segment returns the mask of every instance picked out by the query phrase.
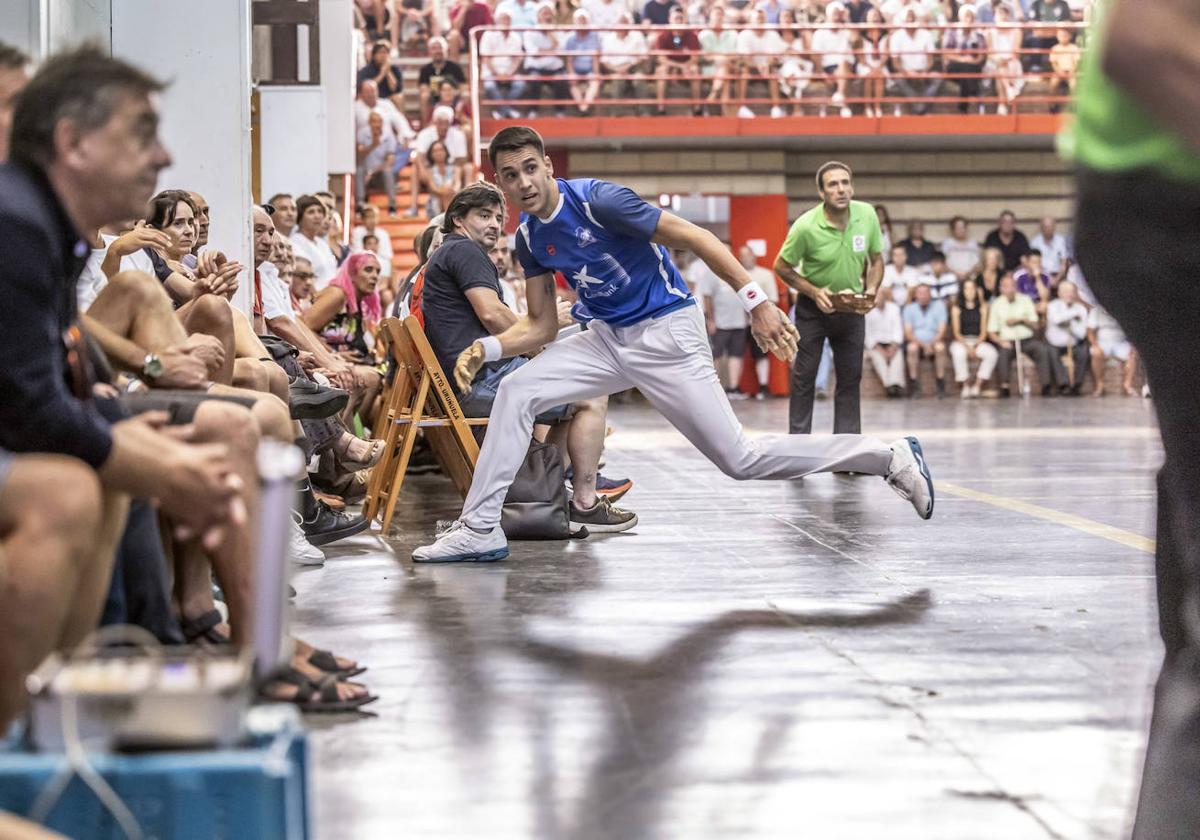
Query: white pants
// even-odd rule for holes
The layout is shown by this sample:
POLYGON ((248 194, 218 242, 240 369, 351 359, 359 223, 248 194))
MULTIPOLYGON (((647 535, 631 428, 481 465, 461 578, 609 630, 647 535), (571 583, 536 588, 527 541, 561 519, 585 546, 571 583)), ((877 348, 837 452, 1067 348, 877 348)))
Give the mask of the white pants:
POLYGON ((746 438, 716 375, 703 317, 698 306, 690 305, 664 316, 619 329, 594 320, 587 330, 556 342, 501 383, 461 519, 472 528, 487 530, 499 524, 505 495, 526 454, 535 415, 555 405, 606 395, 635 387, 718 468, 735 479, 794 479, 813 473, 840 470, 885 476, 891 461, 891 448, 880 440, 860 435, 794 435, 746 438))
POLYGON ((905 356, 901 348, 897 347, 891 359, 887 359, 883 351, 877 348, 871 348, 868 352, 874 371, 886 388, 895 387, 902 387, 906 386, 905 356))
POLYGON ((965 342, 953 341, 949 349, 953 364, 956 382, 962 383, 968 380, 969 376, 968 362, 969 358, 969 349, 974 348, 979 359, 980 363, 977 373, 977 380, 981 382, 990 379, 996 365, 998 357, 998 352, 995 346, 977 338, 965 338, 965 342))

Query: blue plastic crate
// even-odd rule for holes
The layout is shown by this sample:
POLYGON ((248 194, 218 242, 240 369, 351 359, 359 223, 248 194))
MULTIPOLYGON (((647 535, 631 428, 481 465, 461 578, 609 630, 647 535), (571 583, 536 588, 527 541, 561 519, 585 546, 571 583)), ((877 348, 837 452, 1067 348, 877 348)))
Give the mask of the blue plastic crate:
MULTIPOLYGON (((295 723, 284 719, 274 734, 262 734, 244 749, 89 756, 92 764, 122 799, 138 821, 147 840, 306 840, 309 835, 307 800, 307 746, 304 734, 295 723)), ((0 750, 0 810, 26 816, 38 795, 64 763, 63 755, 0 750)), ((124 833, 92 791, 78 777, 73 778, 53 809, 45 826, 73 838, 92 840, 123 840, 124 833)))

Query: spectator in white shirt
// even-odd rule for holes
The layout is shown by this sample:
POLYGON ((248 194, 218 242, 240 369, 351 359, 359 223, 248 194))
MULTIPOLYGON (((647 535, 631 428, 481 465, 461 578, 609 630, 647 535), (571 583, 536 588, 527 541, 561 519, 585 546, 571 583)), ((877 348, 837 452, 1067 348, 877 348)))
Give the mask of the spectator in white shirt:
POLYGON ((325 206, 317 196, 305 195, 297 199, 297 225, 289 237, 293 246, 295 255, 303 257, 310 262, 315 276, 313 284, 316 291, 324 289, 337 273, 337 261, 327 242, 325 232, 327 228, 327 211, 325 206))
POLYGON ((1058 287, 1058 296, 1047 304, 1045 338, 1049 346, 1052 372, 1061 394, 1079 396, 1087 367, 1090 353, 1087 328, 1088 310, 1078 299, 1076 287, 1073 283, 1064 280, 1058 287), (1064 364, 1064 355, 1069 357, 1071 362, 1070 369, 1064 364))
POLYGON ((979 267, 981 259, 981 249, 978 243, 969 237, 967 220, 961 216, 955 216, 950 221, 949 227, 951 236, 941 243, 940 249, 945 256, 948 269, 956 275, 960 282, 975 273, 979 267))
MULTIPOLYGON (((497 105, 501 102, 523 99, 525 89, 525 82, 512 78, 520 72, 524 42, 521 34, 510 30, 512 19, 508 10, 500 8, 495 16, 496 29, 486 31, 479 40, 478 51, 481 61, 481 74, 485 98, 497 105)), ((492 114, 494 118, 518 119, 520 114, 516 107, 510 106, 506 108, 494 108, 492 114)))
POLYGON ((921 275, 917 270, 907 264, 907 251, 903 244, 897 243, 891 247, 891 260, 885 267, 881 287, 898 306, 902 307, 908 303, 911 297, 912 290, 920 283, 921 275))
POLYGON ((536 18, 538 3, 533 0, 503 0, 495 7, 495 16, 498 21, 498 15, 502 13, 509 17, 511 26, 522 28, 534 27, 537 22, 536 18))
MULTIPOLYGON (((902 96, 914 100, 910 106, 914 114, 922 115, 927 112, 941 85, 941 77, 933 74, 935 42, 930 31, 917 26, 917 12, 911 7, 903 10, 903 25, 892 33, 888 43, 895 83, 902 96)), ((896 105, 896 116, 901 115, 901 105, 896 105)))
POLYGON ((886 395, 890 398, 902 397, 905 389, 905 359, 902 349, 904 338, 904 329, 900 307, 884 294, 876 296, 875 307, 866 314, 864 327, 865 331, 864 344, 874 370, 884 386, 886 395))
POLYGON ((977 283, 972 278, 962 281, 962 287, 951 311, 951 332, 952 342, 949 348, 956 381, 960 386, 962 399, 979 398, 984 382, 990 379, 998 359, 998 349, 986 339, 988 319, 988 305, 977 283), (974 382, 969 382, 969 361, 972 357, 980 361, 974 382))
POLYGON ((812 37, 811 46, 813 53, 817 54, 820 66, 836 87, 830 101, 835 105, 841 106, 840 115, 847 118, 853 114, 845 102, 846 89, 849 78, 854 74, 854 61, 853 32, 847 28, 848 16, 845 5, 835 0, 826 9, 828 25, 815 31, 812 37))
POLYGON ((1003 115, 1008 114, 1012 103, 1020 93, 1025 84, 1023 67, 1018 52, 1022 48, 1023 38, 1022 30, 1014 24, 1012 12, 1008 5, 997 5, 995 12, 995 25, 985 32, 992 67, 996 75, 996 88, 1001 100, 996 113, 1003 115))
POLYGON ((1088 339, 1090 347, 1091 365, 1095 386, 1092 396, 1099 397, 1105 395, 1104 374, 1107 359, 1114 358, 1121 362, 1124 368, 1123 383, 1123 391, 1126 396, 1134 396, 1133 379, 1137 364, 1136 352, 1126 337, 1119 323, 1103 308, 1096 306, 1090 312, 1088 322, 1088 339))
POLYGON ((598 28, 617 25, 622 14, 628 14, 629 10, 628 5, 620 0, 585 0, 580 5, 588 11, 593 25, 598 28))
MULTIPOLYGON (((780 103, 778 70, 779 56, 784 52, 784 44, 777 30, 747 29, 739 33, 737 40, 738 53, 753 57, 744 63, 745 72, 738 82, 738 100, 746 103, 751 78, 756 77, 766 81, 771 105, 771 116, 777 118, 785 115, 780 103)), ((763 8, 756 8, 750 13, 749 24, 754 27, 764 27, 767 22, 767 14, 763 8)))
MULTIPOLYGON (((601 66, 608 75, 630 77, 614 79, 612 94, 614 98, 633 97, 639 96, 634 82, 644 75, 647 64, 648 47, 645 36, 641 31, 625 29, 605 33, 601 40, 601 66)), ((621 12, 617 23, 622 26, 632 26, 632 17, 626 12, 621 12)))
POLYGON ((1030 242, 1030 248, 1040 251, 1042 258, 1042 268, 1051 278, 1052 285, 1057 286, 1066 276, 1072 262, 1066 237, 1056 231, 1056 220, 1051 216, 1046 216, 1041 220, 1039 233, 1030 242))
MULTIPOLYGON (((756 255, 747 243, 737 250, 739 261, 747 271, 752 281, 758 284, 763 290, 771 304, 778 304, 779 300, 778 280, 774 272, 768 268, 758 265, 756 255)), ((759 387, 756 397, 760 399, 764 398, 769 386, 770 355, 762 351, 754 341, 749 341, 751 355, 755 361, 756 375, 759 387)))
POLYGON ((439 106, 433 110, 433 124, 422 129, 417 135, 413 146, 411 184, 411 206, 406 215, 412 217, 417 216, 419 195, 422 189, 429 190, 433 184, 429 169, 428 150, 435 140, 441 140, 446 146, 452 162, 463 165, 465 183, 473 179, 473 167, 468 159, 468 146, 465 133, 458 127, 453 125, 454 115, 453 109, 447 106, 439 106))
POLYGON ((416 135, 407 119, 389 99, 379 99, 376 82, 366 79, 360 84, 358 96, 354 104, 356 133, 361 132, 367 125, 370 113, 377 113, 381 115, 386 130, 397 140, 399 147, 407 149, 416 135))
MULTIPOLYGON (((566 60, 559 54, 561 48, 557 30, 540 29, 525 32, 523 36, 525 54, 523 69, 526 74, 535 78, 528 81, 528 98, 535 101, 540 98, 543 87, 549 87, 552 99, 556 101, 553 107, 557 116, 563 116, 566 101, 571 99, 569 87, 564 77, 566 60)), ((537 6, 537 22, 540 27, 552 27, 555 23, 554 6, 546 1, 537 6)), ((527 116, 534 119, 538 116, 537 108, 530 107, 527 116)))
POLYGON ((395 175, 393 170, 397 141, 389 132, 385 132, 382 115, 372 112, 369 116, 367 128, 359 132, 356 139, 357 157, 358 161, 355 182, 356 204, 360 212, 365 207, 368 188, 372 179, 378 174, 383 180, 388 202, 388 212, 390 217, 396 217, 395 175))
POLYGON ((930 274, 924 278, 922 282, 929 286, 934 299, 943 301, 948 308, 959 293, 960 282, 956 274, 948 270, 944 252, 934 250, 929 266, 930 274))
POLYGON ((728 284, 715 275, 702 260, 696 259, 688 268, 689 280, 702 301, 706 325, 712 347, 712 353, 718 376, 724 389, 731 399, 745 399, 745 395, 739 390, 749 319, 741 300, 728 284))

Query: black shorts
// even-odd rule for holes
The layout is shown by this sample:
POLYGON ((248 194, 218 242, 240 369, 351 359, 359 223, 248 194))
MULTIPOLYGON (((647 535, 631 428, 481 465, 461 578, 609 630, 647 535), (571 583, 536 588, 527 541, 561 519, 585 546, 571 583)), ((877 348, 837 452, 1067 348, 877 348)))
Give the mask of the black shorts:
POLYGON ((252 398, 232 395, 216 394, 212 395, 198 391, 166 390, 153 390, 148 393, 127 394, 120 397, 120 404, 133 416, 153 411, 165 411, 169 416, 168 425, 183 425, 193 422, 196 412, 204 401, 220 401, 232 403, 251 409, 256 401, 252 398))
POLYGON ((727 356, 741 358, 744 354, 745 350, 747 331, 745 327, 735 329, 718 329, 710 339, 714 357, 720 357, 727 356))

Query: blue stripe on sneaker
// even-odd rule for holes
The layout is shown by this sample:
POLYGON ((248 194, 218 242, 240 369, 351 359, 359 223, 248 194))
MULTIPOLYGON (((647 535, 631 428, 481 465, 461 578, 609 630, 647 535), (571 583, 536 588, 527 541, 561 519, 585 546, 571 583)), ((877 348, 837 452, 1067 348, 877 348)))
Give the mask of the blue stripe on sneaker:
POLYGON ((507 547, 488 552, 476 553, 469 553, 426 559, 413 558, 413 562, 434 563, 465 562, 493 562, 505 559, 509 554, 509 549, 507 547))
POLYGON ((922 476, 926 481, 930 500, 929 508, 924 517, 926 519, 931 518, 935 502, 935 495, 934 486, 929 469, 923 456, 923 451, 917 438, 910 436, 906 438, 908 442, 921 472, 922 476))

